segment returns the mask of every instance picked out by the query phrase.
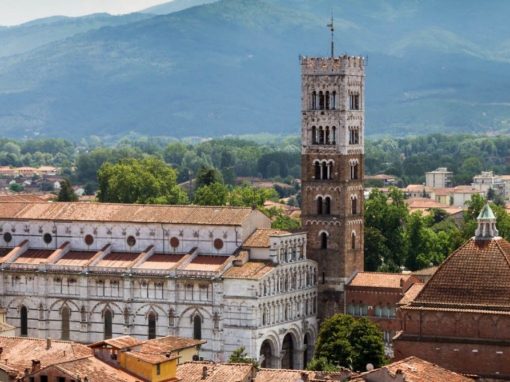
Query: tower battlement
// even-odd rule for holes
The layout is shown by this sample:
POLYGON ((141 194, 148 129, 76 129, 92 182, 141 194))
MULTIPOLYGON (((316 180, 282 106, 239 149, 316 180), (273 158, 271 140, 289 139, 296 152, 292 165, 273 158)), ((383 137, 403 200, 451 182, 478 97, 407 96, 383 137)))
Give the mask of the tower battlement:
POLYGON ((355 56, 351 56, 343 55, 345 56, 331 57, 301 57, 301 69, 302 75, 324 75, 339 74, 360 75, 364 75, 365 61, 365 57, 355 56))

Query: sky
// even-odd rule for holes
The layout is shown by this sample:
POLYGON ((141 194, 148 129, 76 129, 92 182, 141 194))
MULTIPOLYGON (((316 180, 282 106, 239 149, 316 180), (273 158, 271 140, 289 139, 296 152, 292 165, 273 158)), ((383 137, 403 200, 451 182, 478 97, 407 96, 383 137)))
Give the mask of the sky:
POLYGON ((93 13, 104 12, 115 14, 122 14, 137 11, 154 5, 164 3, 172 0, 0 0, 0 25, 8 26, 17 25, 35 19, 58 15, 71 16, 80 16, 93 13))

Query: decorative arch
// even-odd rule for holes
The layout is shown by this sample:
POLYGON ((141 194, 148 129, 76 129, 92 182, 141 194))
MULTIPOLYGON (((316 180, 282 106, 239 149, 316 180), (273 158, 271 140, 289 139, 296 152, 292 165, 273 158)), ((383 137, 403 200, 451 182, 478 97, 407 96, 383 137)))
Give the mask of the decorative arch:
POLYGON ((70 324, 71 310, 67 304, 63 304, 60 310, 61 320, 61 339, 64 340, 70 340, 70 324))
POLYGON ((156 327, 157 315, 154 310, 150 310, 150 311, 147 316, 148 326, 148 339, 155 339, 157 334, 156 331, 156 327))

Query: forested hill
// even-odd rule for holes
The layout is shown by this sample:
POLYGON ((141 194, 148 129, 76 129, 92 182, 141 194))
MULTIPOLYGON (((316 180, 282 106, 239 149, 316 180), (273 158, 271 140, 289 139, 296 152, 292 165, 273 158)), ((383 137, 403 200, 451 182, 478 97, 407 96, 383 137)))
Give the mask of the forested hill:
MULTIPOLYGON (((474 0, 430 1, 406 0, 222 0, 163 15, 136 14, 119 17, 96 15, 85 18, 57 18, 13 28, 0 28, 0 136, 58 136, 75 139, 93 134, 101 136, 123 135, 128 132, 179 137, 269 132, 276 133, 298 133, 300 84, 298 55, 327 55, 330 33, 325 26, 333 8, 336 19, 338 52, 367 56, 367 134, 399 134, 434 132, 508 132, 510 117, 510 32, 506 18, 510 11, 510 2, 495 0, 487 4, 474 0)), ((209 1, 179 0, 185 6, 209 1)), ((154 13, 164 13, 164 7, 159 7, 154 13)))

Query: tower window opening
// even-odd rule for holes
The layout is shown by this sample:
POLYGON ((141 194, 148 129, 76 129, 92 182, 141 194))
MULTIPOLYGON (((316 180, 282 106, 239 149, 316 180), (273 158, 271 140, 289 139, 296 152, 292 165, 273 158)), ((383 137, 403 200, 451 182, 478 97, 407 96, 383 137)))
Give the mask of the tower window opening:
POLYGON ((328 145, 330 144, 330 131, 329 126, 326 126, 325 131, 325 144, 328 145))
POLYGON ((329 173, 330 165, 325 162, 323 162, 322 165, 322 178, 323 180, 327 180, 330 179, 329 173))
POLYGON ((326 91, 325 100, 325 109, 328 110, 330 109, 330 95, 329 91, 326 91))
POLYGON ((317 213, 318 215, 322 215, 323 211, 323 199, 322 197, 318 197, 317 200, 317 213))
POLYGON ((313 91, 312 94, 311 99, 312 103, 311 106, 312 110, 316 110, 317 108, 317 95, 316 91, 313 91))
POLYGON ((359 144, 359 132, 358 128, 354 128, 350 130, 349 140, 349 144, 359 144))
POLYGON ((336 128, 334 125, 332 128, 332 143, 333 145, 336 144, 336 128))
POLYGON ((352 232, 351 237, 351 249, 354 250, 356 249, 356 233, 354 232, 352 232))
POLYGON ((336 91, 334 91, 332 92, 331 101, 331 109, 336 109, 336 91))
POLYGON ((351 169, 351 179, 354 180, 358 179, 359 177, 359 164, 357 163, 353 163, 355 164, 351 164, 350 171, 351 169))
POLYGON ((319 93, 319 108, 320 110, 324 110, 325 106, 325 99, 324 94, 321 90, 319 93))
POLYGON ((358 94, 351 94, 350 97, 350 110, 360 110, 360 95, 358 94))
POLYGON ((356 215, 357 213, 357 199, 358 198, 355 197, 351 198, 351 210, 353 211, 351 211, 353 215, 356 215))
POLYGON ((327 233, 324 232, 320 234, 320 237, 321 249, 327 249, 328 247, 328 237, 327 233))
POLYGON ((324 144, 325 140, 325 133, 323 127, 319 127, 319 144, 324 144))
POLYGON ((312 126, 312 144, 317 144, 317 128, 314 126, 312 126))
POLYGON ((319 162, 315 162, 315 166, 314 164, 315 170, 315 179, 317 180, 321 179, 321 164, 319 162))
POLYGON ((324 202, 324 214, 326 215, 330 215, 331 213, 331 198, 329 197, 325 197, 324 202))

